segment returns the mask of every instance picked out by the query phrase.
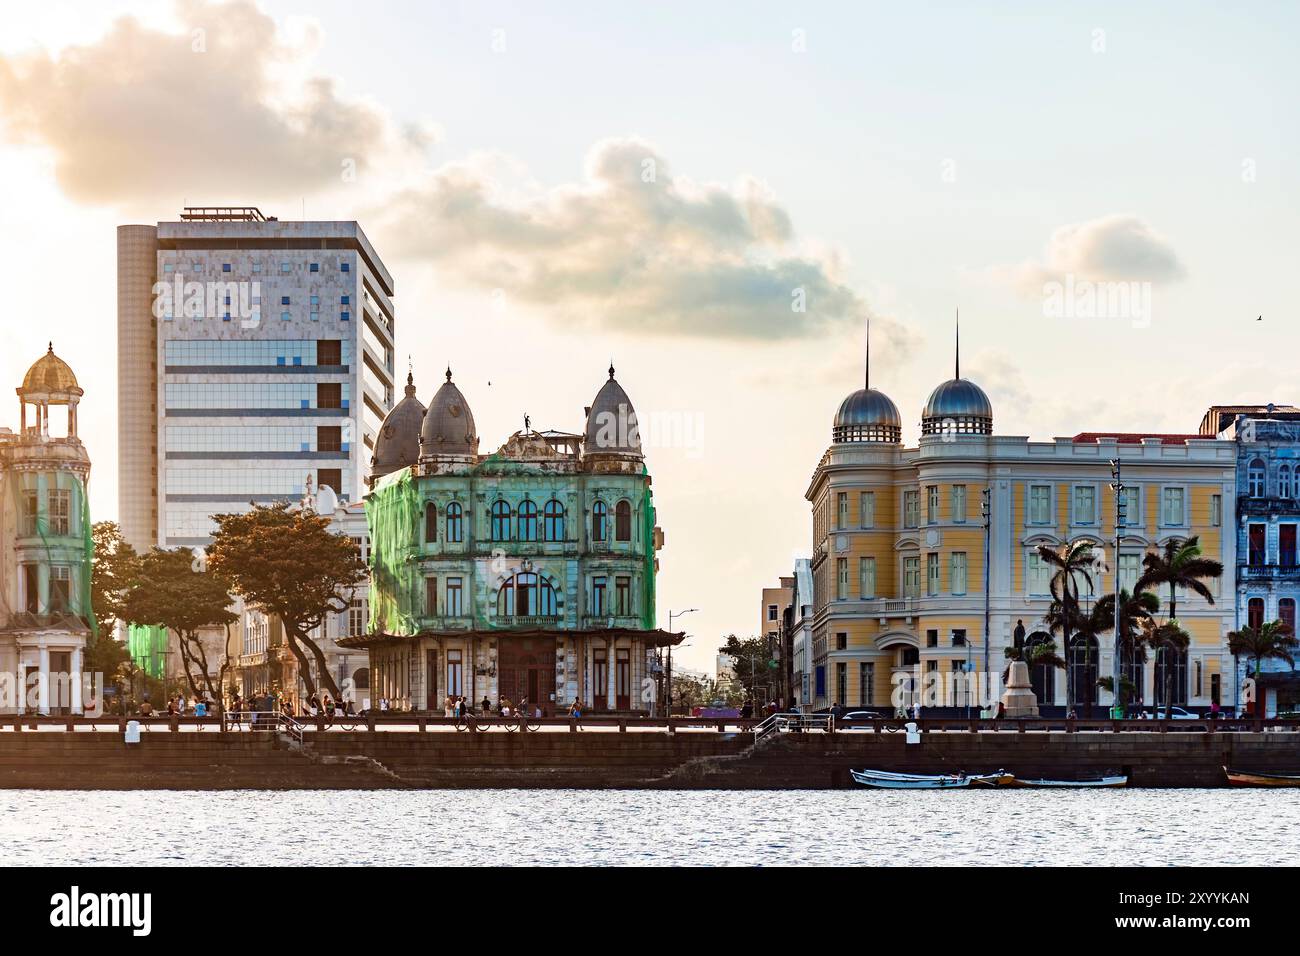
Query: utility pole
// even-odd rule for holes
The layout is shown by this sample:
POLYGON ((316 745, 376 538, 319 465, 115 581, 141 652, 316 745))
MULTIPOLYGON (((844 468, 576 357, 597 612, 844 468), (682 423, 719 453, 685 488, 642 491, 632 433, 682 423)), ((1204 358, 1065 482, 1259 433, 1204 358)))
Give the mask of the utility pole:
POLYGON ((1115 496, 1115 550, 1114 587, 1115 602, 1114 611, 1114 644, 1112 717, 1123 717, 1121 688, 1122 672, 1121 595, 1120 571, 1122 535, 1126 522, 1126 507, 1121 471, 1121 462, 1118 456, 1110 462, 1112 471, 1113 481, 1111 485, 1115 496))

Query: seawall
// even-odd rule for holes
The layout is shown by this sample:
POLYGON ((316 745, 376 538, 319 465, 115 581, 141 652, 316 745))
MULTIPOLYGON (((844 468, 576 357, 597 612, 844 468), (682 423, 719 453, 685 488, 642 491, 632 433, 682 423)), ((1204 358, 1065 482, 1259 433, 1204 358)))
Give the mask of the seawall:
POLYGON ((48 789, 313 789, 456 788, 823 789, 853 786, 849 770, 867 768, 920 773, 1009 771, 1023 777, 1078 779, 1114 772, 1128 773, 1132 787, 1211 787, 1225 785, 1222 768, 1300 774, 1300 735, 1289 733, 926 733, 920 744, 908 745, 902 733, 774 734, 756 745, 749 733, 483 733, 307 732, 303 746, 270 734, 203 732, 147 732, 138 744, 126 744, 119 732, 0 733, 0 787, 48 789))

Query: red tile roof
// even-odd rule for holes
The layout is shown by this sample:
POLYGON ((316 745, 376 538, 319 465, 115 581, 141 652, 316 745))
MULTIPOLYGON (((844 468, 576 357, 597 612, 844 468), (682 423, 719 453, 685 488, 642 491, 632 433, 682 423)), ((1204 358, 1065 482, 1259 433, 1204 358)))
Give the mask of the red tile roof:
POLYGON ((1195 433, 1133 433, 1111 432, 1085 432, 1075 435, 1071 440, 1075 443, 1096 443, 1100 440, 1113 440, 1122 444, 1137 444, 1146 439, 1161 439, 1161 444, 1170 445, 1177 445, 1184 444, 1189 440, 1205 440, 1206 436, 1195 433))

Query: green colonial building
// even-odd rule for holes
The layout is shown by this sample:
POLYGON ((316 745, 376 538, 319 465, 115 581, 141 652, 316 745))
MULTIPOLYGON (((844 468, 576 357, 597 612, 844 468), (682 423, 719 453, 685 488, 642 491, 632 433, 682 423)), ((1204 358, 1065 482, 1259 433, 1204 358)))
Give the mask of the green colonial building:
POLYGON ((655 628, 656 553, 662 545, 634 409, 611 369, 587 413, 584 432, 534 431, 528 422, 493 453, 481 455, 473 414, 450 371, 426 410, 409 375, 405 397, 386 417, 375 445, 366 510, 370 536, 370 633, 339 642, 370 649, 372 707, 386 699, 391 709, 441 712, 448 696, 464 696, 477 707, 485 697, 495 709, 502 700, 555 715, 577 700, 586 712, 648 713, 662 700, 660 650, 683 639, 655 628))

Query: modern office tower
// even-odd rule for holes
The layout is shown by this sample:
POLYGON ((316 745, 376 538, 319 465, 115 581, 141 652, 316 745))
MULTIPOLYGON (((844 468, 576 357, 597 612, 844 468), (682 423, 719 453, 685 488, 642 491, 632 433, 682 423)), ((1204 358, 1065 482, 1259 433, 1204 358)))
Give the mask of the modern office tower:
POLYGON ((210 540, 211 515, 262 503, 302 499, 309 485, 332 488, 343 502, 358 501, 380 425, 394 400, 394 280, 357 222, 281 221, 250 207, 186 207, 178 221, 118 227, 118 257, 120 522, 125 536, 136 548, 204 545, 210 540))

